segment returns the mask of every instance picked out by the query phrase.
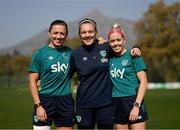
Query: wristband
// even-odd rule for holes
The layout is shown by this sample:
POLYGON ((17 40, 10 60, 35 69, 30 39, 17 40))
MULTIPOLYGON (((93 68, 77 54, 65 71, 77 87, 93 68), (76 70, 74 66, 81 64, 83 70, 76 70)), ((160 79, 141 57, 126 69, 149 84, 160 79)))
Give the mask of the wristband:
POLYGON ((40 103, 38 103, 34 105, 35 109, 36 109, 41 106, 43 105, 40 103))

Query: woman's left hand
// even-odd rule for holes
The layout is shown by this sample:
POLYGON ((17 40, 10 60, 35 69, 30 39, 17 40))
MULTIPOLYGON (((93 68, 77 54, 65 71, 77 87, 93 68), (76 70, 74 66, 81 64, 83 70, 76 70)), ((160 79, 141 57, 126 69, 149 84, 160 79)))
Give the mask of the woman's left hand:
POLYGON ((134 106, 131 111, 129 116, 129 120, 132 121, 136 121, 138 118, 139 112, 139 108, 134 106))

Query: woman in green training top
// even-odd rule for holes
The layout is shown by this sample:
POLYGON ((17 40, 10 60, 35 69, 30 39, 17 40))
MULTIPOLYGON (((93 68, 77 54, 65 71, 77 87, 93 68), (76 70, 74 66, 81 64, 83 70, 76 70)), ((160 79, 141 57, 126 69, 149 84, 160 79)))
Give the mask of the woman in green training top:
POLYGON ((114 54, 110 59, 109 65, 110 71, 110 76, 113 83, 113 90, 112 95, 114 100, 115 110, 115 119, 116 129, 145 129, 146 121, 148 118, 147 111, 146 113, 144 102, 144 98, 148 84, 146 73, 147 68, 142 58, 143 57, 135 57, 131 56, 130 51, 125 48, 125 35, 122 29, 116 24, 115 24, 110 31, 108 35, 109 41, 111 47, 114 52, 114 54))

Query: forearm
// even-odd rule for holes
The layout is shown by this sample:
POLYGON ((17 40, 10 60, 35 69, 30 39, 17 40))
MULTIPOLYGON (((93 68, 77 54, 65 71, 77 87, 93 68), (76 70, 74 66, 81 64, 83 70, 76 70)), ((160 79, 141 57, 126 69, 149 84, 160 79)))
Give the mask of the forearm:
POLYGON ((141 82, 139 87, 137 95, 136 102, 141 103, 143 100, 147 89, 148 83, 146 82, 141 82))
POLYGON ((40 102, 39 96, 38 92, 37 87, 33 86, 35 85, 30 85, 30 90, 34 103, 35 104, 41 103, 40 102))
POLYGON ((37 83, 38 79, 36 75, 30 74, 29 79, 29 86, 30 92, 34 102, 34 104, 36 104, 40 103, 40 100, 38 90, 37 83))
POLYGON ((141 76, 138 76, 140 81, 140 83, 137 95, 136 100, 136 102, 141 103, 143 100, 148 86, 148 82, 147 79, 146 74, 144 71, 139 73, 141 73, 141 76))

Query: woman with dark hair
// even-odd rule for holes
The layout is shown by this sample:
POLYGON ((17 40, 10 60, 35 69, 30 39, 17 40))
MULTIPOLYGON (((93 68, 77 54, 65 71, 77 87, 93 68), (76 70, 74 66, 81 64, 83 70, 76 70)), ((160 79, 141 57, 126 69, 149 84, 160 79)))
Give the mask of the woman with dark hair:
POLYGON ((69 75, 70 63, 71 49, 63 45, 66 38, 68 34, 68 28, 66 22, 61 20, 55 20, 50 24, 48 35, 50 39, 50 43, 34 52, 29 68, 29 86, 34 103, 33 122, 33 130, 50 130, 50 127, 53 121, 57 130, 71 130, 73 125, 74 109, 74 103, 73 99, 71 95, 70 86, 70 79, 69 75), (37 81, 41 79, 41 85, 37 87, 37 81))

